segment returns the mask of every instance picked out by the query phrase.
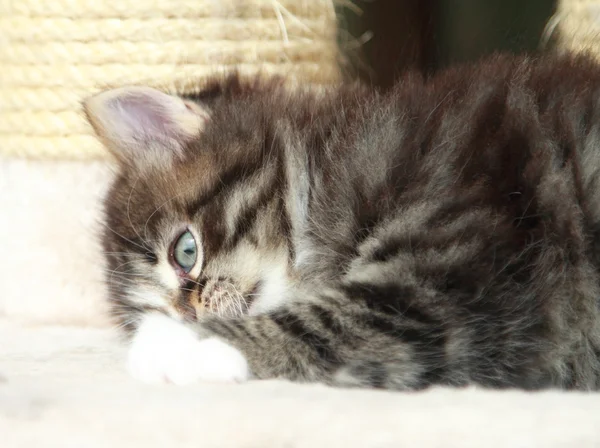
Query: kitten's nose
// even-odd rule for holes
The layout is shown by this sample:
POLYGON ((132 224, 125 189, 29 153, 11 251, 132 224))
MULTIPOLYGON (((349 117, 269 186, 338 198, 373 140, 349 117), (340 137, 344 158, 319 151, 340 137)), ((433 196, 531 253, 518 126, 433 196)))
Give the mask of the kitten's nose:
POLYGON ((200 291, 200 309, 199 313, 214 313, 222 317, 237 317, 244 314, 247 310, 248 304, 246 300, 236 287, 232 279, 225 277, 217 277, 209 279, 200 291))

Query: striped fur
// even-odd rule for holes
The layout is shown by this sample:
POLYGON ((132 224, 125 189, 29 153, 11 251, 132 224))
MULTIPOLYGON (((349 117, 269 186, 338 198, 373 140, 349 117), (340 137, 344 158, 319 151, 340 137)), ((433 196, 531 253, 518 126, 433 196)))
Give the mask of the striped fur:
POLYGON ((434 384, 498 387, 592 389, 600 388, 599 270, 600 266, 600 67, 584 57, 532 59, 499 55, 475 65, 457 67, 426 81, 414 73, 404 76, 393 91, 382 94, 357 85, 340 86, 325 93, 286 90, 278 80, 243 82, 235 76, 215 83, 200 94, 184 99, 207 111, 210 119, 200 136, 184 144, 183 158, 137 165, 135 156, 120 164, 119 176, 107 198, 104 243, 109 269, 107 277, 116 318, 131 333, 144 313, 158 310, 186 322, 202 337, 216 336, 241 350, 254 377, 323 382, 334 385, 416 390, 434 384), (204 259, 191 278, 179 281, 167 259, 172 242, 186 226, 194 231, 204 259))

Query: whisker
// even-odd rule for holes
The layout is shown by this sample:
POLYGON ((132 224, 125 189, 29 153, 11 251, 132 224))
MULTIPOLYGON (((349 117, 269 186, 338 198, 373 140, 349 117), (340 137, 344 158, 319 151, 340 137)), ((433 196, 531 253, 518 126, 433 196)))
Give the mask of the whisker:
POLYGON ((131 199, 134 189, 141 177, 142 176, 138 176, 134 182, 129 195, 127 203, 126 212, 127 217, 130 225, 135 234, 138 236, 147 250, 150 250, 147 241, 143 238, 141 236, 137 231, 133 225, 130 215, 130 205, 131 199))
POLYGON ((147 228, 149 222, 152 217, 163 207, 171 201, 181 195, 181 193, 178 193, 178 194, 172 197, 164 202, 151 213, 145 222, 143 231, 146 238, 147 239, 148 239, 147 228))
POLYGON ((237 308, 240 316, 244 314, 244 309, 242 300, 238 297, 236 301, 237 308))
POLYGON ((133 263, 136 261, 134 260, 132 261, 124 262, 111 271, 110 270, 110 275, 108 281, 110 283, 111 283, 114 276, 117 272, 121 273, 120 274, 124 273, 122 271, 117 271, 123 266, 133 263))
POLYGON ((243 298, 240 294, 236 294, 236 301, 235 299, 236 308, 238 309, 239 313, 239 315, 243 315, 244 313, 243 302, 243 298))
POLYGON ((103 251, 102 253, 106 255, 115 255, 128 256, 141 258, 141 255, 136 253, 128 252, 115 252, 103 251))
POLYGON ((113 229, 105 223, 102 223, 107 229, 114 233, 118 236, 132 244, 148 252, 149 248, 139 244, 125 237, 113 229))
POLYGON ((230 309, 234 307, 233 300, 232 301, 233 298, 230 292, 231 291, 225 291, 225 296, 226 294, 227 301, 224 305, 225 308, 227 312, 231 313, 230 310, 230 309))
POLYGON ((190 278, 191 279, 186 279, 186 281, 188 281, 198 286, 202 286, 202 283, 201 283, 190 278))
POLYGON ((223 308, 224 308, 222 300, 218 300, 217 303, 218 316, 221 317, 223 317, 224 316, 224 312, 223 308))
POLYGON ((134 282, 126 278, 118 278, 114 280, 110 283, 106 285, 110 288, 112 288, 113 284, 115 286, 121 286, 126 287, 134 285, 134 282))
POLYGON ((128 277, 149 277, 145 274, 139 274, 130 272, 122 271, 117 271, 119 272, 115 272, 115 274, 123 276, 123 278, 128 277))

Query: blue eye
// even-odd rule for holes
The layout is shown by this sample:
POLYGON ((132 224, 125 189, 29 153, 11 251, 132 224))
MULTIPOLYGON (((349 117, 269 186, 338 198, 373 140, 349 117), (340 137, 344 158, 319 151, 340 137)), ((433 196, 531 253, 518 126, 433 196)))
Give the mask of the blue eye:
POLYGON ((197 259, 197 247, 196 242, 192 234, 188 231, 181 234, 175 243, 173 251, 173 256, 175 263, 183 269, 187 273, 189 273, 195 264, 197 259))

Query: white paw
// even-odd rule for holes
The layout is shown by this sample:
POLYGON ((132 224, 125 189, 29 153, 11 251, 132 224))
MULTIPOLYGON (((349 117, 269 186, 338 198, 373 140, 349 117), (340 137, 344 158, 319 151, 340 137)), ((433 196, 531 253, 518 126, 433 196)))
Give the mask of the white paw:
POLYGON ((129 352, 127 365, 129 373, 135 378, 147 383, 171 383, 179 385, 189 384, 198 381, 213 381, 238 382, 247 380, 249 376, 249 369, 245 358, 239 350, 228 344, 216 338, 199 339, 192 330, 180 323, 162 314, 152 314, 145 316, 133 339, 129 352))

